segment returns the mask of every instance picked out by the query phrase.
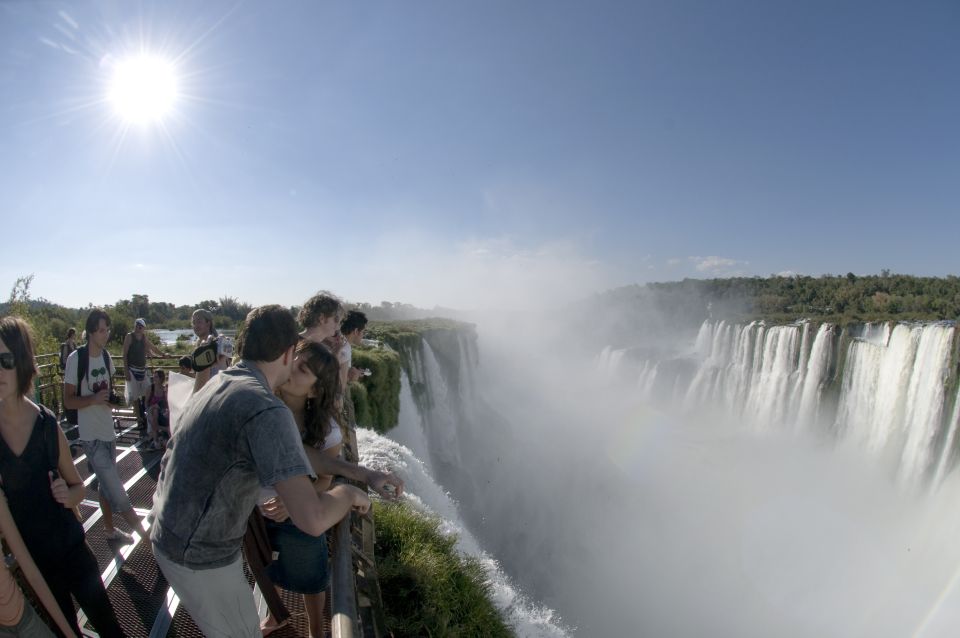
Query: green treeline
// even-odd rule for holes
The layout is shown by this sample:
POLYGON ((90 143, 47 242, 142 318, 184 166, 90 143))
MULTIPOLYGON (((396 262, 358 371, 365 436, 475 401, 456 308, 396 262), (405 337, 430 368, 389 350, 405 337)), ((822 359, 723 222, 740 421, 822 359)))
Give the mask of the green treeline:
POLYGON ((699 315, 740 320, 765 319, 786 321, 801 318, 816 318, 842 324, 858 321, 957 319, 960 315, 960 276, 922 277, 884 273, 879 275, 859 276, 851 273, 841 276, 826 275, 821 277, 798 276, 744 277, 706 280, 688 279, 677 282, 653 283, 616 289, 598 296, 601 300, 620 304, 631 298, 637 303, 653 303, 662 311, 679 317, 692 312, 699 315))
MULTIPOLYGON (((196 308, 206 308, 213 313, 215 326, 219 329, 237 329, 253 306, 231 297, 223 297, 218 300, 202 300, 195 304, 175 306, 171 303, 151 301, 146 294, 133 294, 130 299, 119 300, 115 303, 101 306, 111 316, 111 348, 120 346, 125 335, 133 329, 135 319, 142 317, 147 321, 148 329, 187 329, 191 327, 191 315, 196 308)), ((0 303, 0 316, 15 314, 28 320, 34 332, 34 336, 38 344, 38 353, 57 352, 69 328, 75 328, 79 337, 92 305, 86 308, 69 308, 41 299, 31 299, 30 288, 33 279, 33 275, 17 279, 7 303, 0 303)))

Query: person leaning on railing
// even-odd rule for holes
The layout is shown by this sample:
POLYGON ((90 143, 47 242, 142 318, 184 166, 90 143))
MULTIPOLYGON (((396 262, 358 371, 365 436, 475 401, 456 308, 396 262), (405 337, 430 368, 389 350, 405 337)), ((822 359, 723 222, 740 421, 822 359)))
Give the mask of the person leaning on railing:
POLYGON ((84 530, 73 510, 84 498, 86 489, 74 465, 67 441, 52 412, 27 399, 36 371, 33 342, 27 323, 15 317, 0 318, 0 472, 10 511, 26 547, 46 581, 62 613, 77 635, 81 635, 71 593, 100 636, 114 638, 124 636, 102 582, 97 562, 86 543, 84 530))

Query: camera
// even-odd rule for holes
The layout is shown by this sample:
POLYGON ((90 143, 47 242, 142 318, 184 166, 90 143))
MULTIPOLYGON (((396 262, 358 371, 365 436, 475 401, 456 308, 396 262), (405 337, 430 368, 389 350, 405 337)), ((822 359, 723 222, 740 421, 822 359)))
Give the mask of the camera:
POLYGON ((118 395, 111 390, 108 397, 108 403, 114 405, 119 406, 123 404, 123 399, 118 395))

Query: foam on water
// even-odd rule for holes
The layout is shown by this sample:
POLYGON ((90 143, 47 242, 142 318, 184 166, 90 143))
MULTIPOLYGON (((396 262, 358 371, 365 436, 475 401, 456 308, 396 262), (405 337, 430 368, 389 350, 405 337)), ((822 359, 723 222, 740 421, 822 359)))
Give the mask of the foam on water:
POLYGON ((464 525, 459 515, 457 503, 435 482, 425 466, 408 448, 370 430, 359 428, 357 432, 360 461, 363 465, 384 471, 391 470, 405 481, 405 498, 418 509, 437 516, 442 520, 442 532, 458 536, 457 547, 462 553, 478 558, 484 567, 494 602, 520 636, 535 638, 557 638, 570 636, 554 610, 536 604, 517 589, 503 572, 498 562, 484 551, 476 539, 464 525))

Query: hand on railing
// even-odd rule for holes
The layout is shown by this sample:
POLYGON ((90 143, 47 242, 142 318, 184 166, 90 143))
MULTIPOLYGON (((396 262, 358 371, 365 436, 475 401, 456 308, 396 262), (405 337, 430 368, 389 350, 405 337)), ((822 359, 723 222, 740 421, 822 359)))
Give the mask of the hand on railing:
POLYGON ((382 498, 386 500, 395 500, 399 498, 403 495, 404 485, 404 481, 392 473, 386 473, 368 468, 366 468, 366 473, 365 482, 382 498))

